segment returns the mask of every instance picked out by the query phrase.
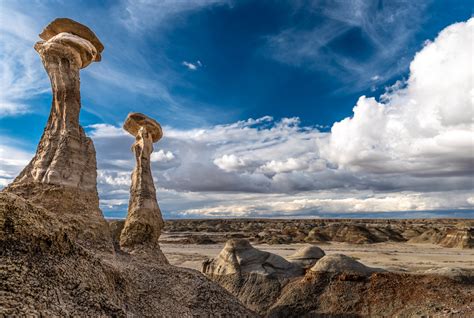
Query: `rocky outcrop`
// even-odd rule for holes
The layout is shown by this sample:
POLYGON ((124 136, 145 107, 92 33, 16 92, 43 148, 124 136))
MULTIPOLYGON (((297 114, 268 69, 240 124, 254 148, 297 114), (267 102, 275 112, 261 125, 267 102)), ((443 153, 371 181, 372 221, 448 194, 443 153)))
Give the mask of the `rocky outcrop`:
POLYGON ((156 121, 140 113, 130 113, 127 118, 124 124, 124 129, 137 138, 132 148, 136 161, 136 166, 132 174, 132 181, 130 191, 130 197, 127 217, 120 236, 120 245, 122 249, 132 252, 136 252, 140 251, 150 255, 151 250, 158 254, 161 261, 167 261, 159 249, 158 241, 164 223, 156 197, 156 193, 151 170, 150 157, 153 150, 153 143, 158 141, 163 135, 161 127, 156 121))
MULTIPOLYGON (((95 178, 96 174, 95 151, 91 140, 87 138, 79 124, 80 99, 79 90, 79 70, 93 61, 98 61, 103 48, 90 30, 81 24, 68 19, 57 19, 50 24, 41 35, 44 40, 37 43, 35 47, 40 54, 51 81, 53 89, 53 104, 50 117, 34 158, 12 184, 0 193, 0 317, 197 317, 255 317, 254 313, 247 309, 233 296, 198 272, 171 266, 162 258, 158 246, 154 246, 159 235, 160 226, 139 233, 153 233, 140 239, 138 245, 152 246, 147 253, 150 257, 123 252, 117 244, 114 252, 111 232, 99 209, 95 178)), ((145 195, 149 181, 138 178, 136 183, 139 195, 132 200, 138 207, 155 208, 150 199, 155 199, 154 193, 145 195)), ((141 152, 135 151, 138 156, 149 153, 151 147, 147 139, 155 140, 153 133, 146 129, 139 134, 144 141, 137 146, 141 152)), ((117 223, 113 235, 121 228, 117 223)), ((145 162, 141 169, 148 167, 145 162)))
POLYGON ((474 248, 474 228, 471 221, 467 221, 463 222, 460 222, 451 227, 433 228, 423 228, 418 235, 412 236, 408 241, 409 243, 434 244, 440 245, 444 247, 467 249, 474 248))
POLYGON ((320 248, 314 245, 308 245, 303 247, 298 250, 293 254, 287 257, 288 260, 292 262, 305 269, 309 269, 320 259, 325 256, 324 251, 320 248))
POLYGON ((439 245, 446 247, 452 247, 466 249, 470 248, 474 248, 474 229, 471 225, 467 223, 463 223, 457 224, 456 228, 450 229, 447 230, 445 236, 439 241, 439 245))
POLYGON ((324 255, 324 251, 314 246, 305 246, 287 259, 303 260, 320 257, 307 272, 278 282, 258 273, 262 271, 260 267, 253 267, 259 253, 244 240, 229 242, 216 259, 203 263, 203 269, 207 275, 237 297, 248 307, 264 317, 364 317, 395 316, 399 317, 456 315, 460 317, 468 316, 471 311, 474 298, 474 279, 471 271, 452 268, 433 269, 424 273, 409 274, 387 271, 367 266, 346 255, 340 254, 324 255), (241 264, 245 265, 228 266, 228 264, 241 264))
POLYGON ((125 253, 112 254, 88 249, 71 237, 69 229, 51 212, 11 193, 0 193, 0 317, 156 317, 222 317, 226 316, 255 317, 253 313, 245 308, 236 298, 198 272, 161 263, 153 262, 125 253))
POLYGON ((432 228, 433 229, 428 229, 420 234, 420 235, 413 237, 407 242, 411 243, 423 243, 438 244, 442 239, 445 235, 444 231, 442 229, 432 228))
POLYGON ((206 274, 215 275, 244 274, 251 273, 283 279, 300 275, 302 272, 301 267, 289 262, 280 256, 254 248, 246 239, 230 239, 225 245, 223 249, 216 258, 207 261, 203 263, 202 272, 206 274))
POLYGON ((101 214, 96 184, 97 175, 95 150, 92 140, 86 136, 78 121, 81 107, 79 70, 95 61, 99 61, 103 46, 92 31, 81 24, 69 19, 56 19, 47 26, 40 36, 43 40, 35 43, 35 49, 40 56, 51 82, 53 99, 50 115, 34 157, 14 181, 3 191, 18 195, 57 214, 74 231, 74 235, 86 245, 111 250, 108 241, 108 228, 101 214))
POLYGON ((472 280, 457 281, 443 276, 406 274, 389 272, 366 274, 351 273, 321 272, 308 271, 304 277, 291 281, 283 290, 281 294, 271 307, 263 314, 267 317, 415 317, 430 316, 468 317, 472 311, 473 294, 474 290, 472 280))
POLYGON ((261 314, 265 312, 273 303, 289 280, 295 277, 301 276, 303 272, 302 268, 295 264, 289 262, 280 256, 267 252, 259 250, 251 246, 247 240, 239 239, 231 239, 225 245, 223 249, 216 258, 205 261, 202 267, 202 272, 218 283, 235 296, 245 305, 249 308, 261 314))

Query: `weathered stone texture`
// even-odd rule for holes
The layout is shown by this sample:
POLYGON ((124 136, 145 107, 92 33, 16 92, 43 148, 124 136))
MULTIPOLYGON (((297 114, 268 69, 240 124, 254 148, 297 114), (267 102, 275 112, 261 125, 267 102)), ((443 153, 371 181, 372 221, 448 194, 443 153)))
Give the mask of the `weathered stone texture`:
POLYGON ((124 129, 134 135, 136 139, 132 147, 133 152, 136 160, 136 166, 132 174, 132 179, 128 212, 124 227, 121 233, 120 242, 122 249, 130 251, 135 251, 145 248, 151 248, 159 251, 158 239, 164 224, 159 206, 156 197, 156 190, 154 184, 151 170, 150 157, 153 150, 153 143, 159 140, 162 136, 162 130, 160 125, 152 119, 142 114, 136 113, 130 113, 124 124, 124 129))
POLYGON ((55 213, 66 222, 67 226, 73 228, 76 236, 85 244, 111 250, 111 246, 108 242, 108 227, 101 214, 96 184, 97 173, 96 154, 92 140, 85 133, 79 122, 81 104, 79 71, 93 61, 101 60, 99 55, 104 46, 96 47, 100 42, 87 27, 68 19, 57 19, 47 26, 42 34, 45 41, 40 41, 35 44, 35 49, 39 54, 51 82, 53 99, 49 118, 37 148, 35 156, 14 181, 4 191, 16 194, 55 213), (94 40, 95 45, 85 38, 80 37, 81 33, 94 40))

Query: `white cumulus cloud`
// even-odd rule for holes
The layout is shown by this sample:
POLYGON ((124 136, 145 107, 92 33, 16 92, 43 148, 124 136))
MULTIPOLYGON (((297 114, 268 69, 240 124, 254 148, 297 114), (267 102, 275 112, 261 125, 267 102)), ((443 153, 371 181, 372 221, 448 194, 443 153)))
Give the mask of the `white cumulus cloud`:
MULTIPOLYGON (((426 43, 410 64, 410 73, 406 81, 396 83, 380 98, 360 96, 353 110, 353 115, 333 124, 329 132, 322 132, 316 126, 304 126, 297 117, 276 120, 270 116, 192 129, 180 129, 164 126, 165 137, 154 145, 156 150, 152 156, 152 166, 160 203, 165 214, 192 216, 309 216, 319 212, 338 213, 472 209, 473 196, 474 160, 473 92, 472 51, 474 19, 446 27, 435 40, 426 43)), ((96 147, 99 167, 98 182, 103 209, 122 210, 126 209, 131 173, 135 164, 130 148, 135 139, 118 126, 106 124, 95 124, 87 127, 96 147)), ((10 142, 0 150, 1 184, 11 180, 31 156, 16 149, 10 142)))
POLYGON ((374 98, 362 96, 354 108, 354 116, 333 124, 328 146, 324 148, 323 155, 330 161, 343 167, 378 173, 392 173, 397 172, 412 173, 420 175, 447 174, 453 175, 473 172, 474 131, 472 94, 473 88, 473 50, 474 18, 469 21, 452 25, 443 30, 433 42, 429 42, 415 57, 410 66, 410 75, 404 86, 396 85, 378 101, 374 98))

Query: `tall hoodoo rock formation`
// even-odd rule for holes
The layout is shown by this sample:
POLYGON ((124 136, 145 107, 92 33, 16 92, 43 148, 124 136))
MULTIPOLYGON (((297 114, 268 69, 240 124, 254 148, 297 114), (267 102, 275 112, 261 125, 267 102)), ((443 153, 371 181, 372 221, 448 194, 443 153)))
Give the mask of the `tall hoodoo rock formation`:
MULTIPOLYGON (((98 61, 103 47, 93 33, 83 25, 68 19, 56 19, 40 35, 44 39, 35 46, 52 81, 53 103, 50 116, 34 158, 12 184, 0 193, 0 317, 67 317, 71 316, 92 317, 255 317, 254 313, 245 308, 236 298, 197 272, 169 265, 158 247, 138 256, 133 253, 115 253, 110 230, 100 210, 96 186, 96 162, 93 144, 79 124, 80 101, 79 82, 79 70, 94 61, 98 61)), ((161 138, 161 129, 157 123, 149 119, 142 121, 134 118, 127 128, 138 137, 134 147, 138 165, 133 178, 131 209, 124 238, 124 244, 157 242, 162 222, 155 196, 149 162, 153 142, 161 138)))
POLYGON ((132 182, 130 190, 130 198, 127 218, 120 238, 120 246, 125 250, 139 250, 143 248, 148 248, 159 249, 158 241, 163 225, 164 225, 160 209, 157 202, 156 193, 151 170, 150 157, 153 150, 153 144, 162 138, 163 134, 162 129, 159 123, 143 114, 137 113, 130 113, 127 118, 124 124, 124 129, 136 138, 132 148, 136 161, 136 166, 132 174, 132 182))
POLYGON ((85 134, 79 123, 79 115, 81 106, 80 95, 80 81, 79 70, 87 66, 93 61, 99 61, 103 47, 92 31, 80 24, 68 19, 56 19, 47 26, 40 36, 44 41, 40 41, 35 44, 35 49, 39 54, 51 81, 53 97, 51 112, 35 156, 29 164, 16 179, 12 186, 28 183, 39 183, 77 188, 86 191, 96 191, 96 167, 95 150, 92 142, 85 134))
POLYGON ((71 227, 75 229, 77 237, 92 245, 107 245, 107 226, 99 208, 99 201, 96 184, 97 170, 95 149, 92 140, 86 136, 78 121, 81 107, 79 71, 95 61, 100 61, 104 47, 92 31, 85 26, 67 18, 59 18, 50 23, 39 36, 43 40, 35 43, 35 49, 40 56, 51 82, 53 99, 50 115, 34 157, 14 181, 5 191, 17 194, 58 214, 58 218, 64 218, 71 227))

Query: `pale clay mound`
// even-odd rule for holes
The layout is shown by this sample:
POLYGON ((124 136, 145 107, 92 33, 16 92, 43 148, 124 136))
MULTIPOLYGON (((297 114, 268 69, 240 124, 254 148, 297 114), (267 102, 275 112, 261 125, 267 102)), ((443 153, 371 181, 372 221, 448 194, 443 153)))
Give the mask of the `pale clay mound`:
POLYGON ((285 284, 292 278, 303 275, 303 269, 299 266, 289 262, 282 257, 271 253, 262 251, 255 248, 246 240, 240 239, 233 239, 228 241, 223 249, 217 257, 203 262, 202 271, 225 288, 234 295, 238 297, 244 305, 260 314, 264 314, 267 308, 271 306, 285 284))
POLYGON ((325 256, 325 252, 320 248, 314 245, 306 245, 298 250, 293 254, 286 258, 293 263, 298 265, 305 269, 312 267, 318 260, 325 256))
POLYGON ((34 157, 16 179, 0 193, 0 316, 30 316, 61 317, 65 316, 104 317, 194 317, 225 316, 254 317, 254 313, 245 308, 236 298, 198 272, 169 265, 158 244, 158 240, 163 222, 156 200, 149 162, 154 133, 140 127, 134 147, 137 165, 133 173, 129 214, 120 235, 120 244, 114 244, 110 229, 100 210, 96 184, 96 157, 93 143, 79 124, 80 103, 80 83, 79 70, 99 59, 103 46, 90 29, 70 19, 56 19, 40 34, 44 41, 37 42, 35 47, 51 80, 53 92, 51 113, 34 157))
POLYGON ((247 240, 241 239, 232 239, 227 242, 221 252, 216 258, 207 261, 203 263, 202 272, 207 274, 216 275, 220 275, 254 273, 267 276, 269 275, 280 278, 284 278, 296 276, 302 273, 301 267, 292 263, 277 255, 259 250, 253 247, 247 240))
POLYGON ((203 269, 206 274, 236 296, 249 308, 266 317, 337 316, 391 316, 406 317, 428 315, 451 314, 462 317, 472 310, 471 306, 474 300, 474 279, 463 271, 452 269, 435 270, 422 275, 388 272, 380 269, 369 267, 343 254, 324 255, 324 251, 314 246, 305 246, 289 257, 298 258, 322 256, 306 273, 281 280, 262 271, 260 267, 250 266, 241 271, 236 263, 257 259, 254 255, 265 253, 251 246, 247 240, 229 240, 218 256, 203 263, 203 269), (447 296, 446 290, 453 292, 447 296))
POLYGON ((345 273, 356 273, 365 275, 370 274, 374 272, 379 272, 383 270, 379 269, 373 268, 368 267, 361 263, 348 256, 341 254, 334 254, 332 255, 326 255, 316 262, 314 266, 310 268, 310 271, 315 272, 322 272, 345 273))

